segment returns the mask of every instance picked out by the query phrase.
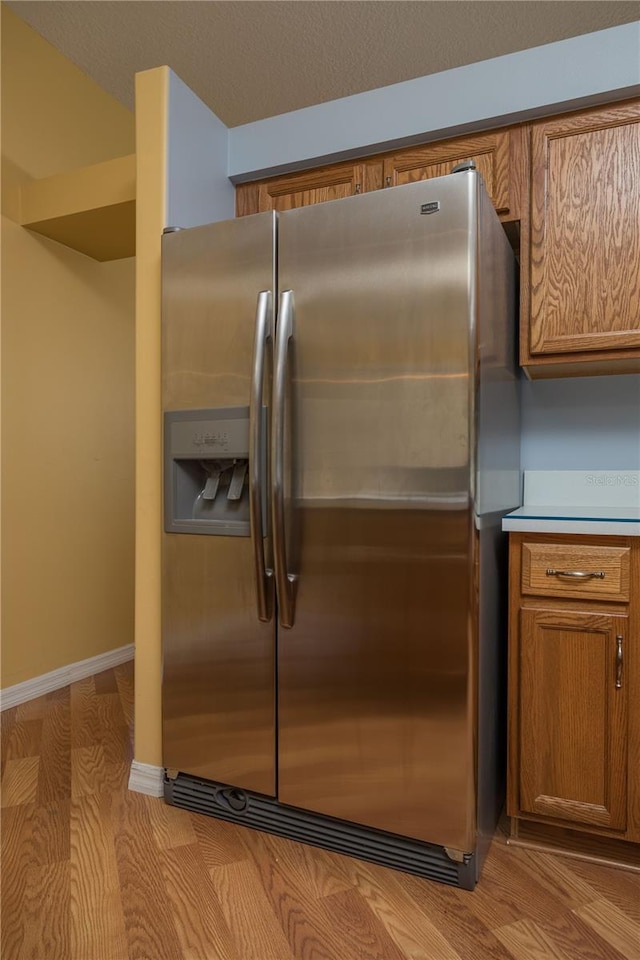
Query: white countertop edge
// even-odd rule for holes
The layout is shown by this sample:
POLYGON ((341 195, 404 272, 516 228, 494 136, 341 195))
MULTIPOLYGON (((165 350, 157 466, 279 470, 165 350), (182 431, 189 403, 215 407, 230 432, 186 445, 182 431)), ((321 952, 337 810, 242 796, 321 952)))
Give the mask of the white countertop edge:
POLYGON ((584 519, 573 520, 557 519, 542 519, 515 517, 516 518, 506 517, 502 519, 502 530, 511 532, 591 534, 596 535, 634 536, 640 536, 640 521, 624 521, 604 520, 592 521, 584 519))

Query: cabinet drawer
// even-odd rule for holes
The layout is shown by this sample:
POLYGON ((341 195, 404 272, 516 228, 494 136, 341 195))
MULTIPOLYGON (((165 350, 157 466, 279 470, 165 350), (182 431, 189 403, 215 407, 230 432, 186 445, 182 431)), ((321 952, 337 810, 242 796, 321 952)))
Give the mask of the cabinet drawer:
POLYGON ((627 601, 629 597, 630 565, 630 548, 572 544, 526 543, 522 543, 522 577, 521 588, 523 594, 572 598, 588 598, 621 601, 627 601))

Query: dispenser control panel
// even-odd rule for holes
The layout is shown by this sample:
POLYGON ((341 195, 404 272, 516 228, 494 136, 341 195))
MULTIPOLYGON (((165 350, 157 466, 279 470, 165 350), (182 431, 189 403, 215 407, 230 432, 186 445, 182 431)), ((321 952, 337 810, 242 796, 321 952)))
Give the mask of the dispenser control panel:
MULTIPOLYGON (((181 418, 187 413, 196 413, 192 411, 176 411, 166 414, 170 446, 173 456, 185 458, 217 456, 234 457, 247 457, 249 441, 249 419, 245 408, 241 408, 244 417, 214 420, 210 418, 185 420, 181 418)), ((225 414, 229 408, 224 408, 220 413, 225 414)))
MULTIPOLYGON (((167 411, 164 416, 164 508, 166 532, 232 536, 250 536, 249 459, 249 411, 247 407, 167 411)), ((259 458, 262 472, 266 463, 265 451, 260 451, 259 458)), ((266 408, 261 414, 266 419, 266 408)))

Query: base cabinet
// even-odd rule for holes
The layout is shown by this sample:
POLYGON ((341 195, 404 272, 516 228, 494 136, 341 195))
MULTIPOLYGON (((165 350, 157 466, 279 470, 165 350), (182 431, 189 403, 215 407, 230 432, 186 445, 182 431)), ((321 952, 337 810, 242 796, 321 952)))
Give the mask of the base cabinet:
POLYGON ((621 830, 626 828, 627 715, 623 657, 627 638, 627 618, 595 613, 539 609, 523 609, 520 613, 520 637, 519 666, 521 681, 519 712, 519 790, 521 811, 589 825, 621 830))
POLYGON ((510 534, 509 734, 508 814, 518 823, 577 830, 590 835, 640 842, 640 666, 638 662, 638 592, 640 588, 640 539, 633 538, 514 533, 510 534), (558 564, 558 558, 575 562, 558 564))

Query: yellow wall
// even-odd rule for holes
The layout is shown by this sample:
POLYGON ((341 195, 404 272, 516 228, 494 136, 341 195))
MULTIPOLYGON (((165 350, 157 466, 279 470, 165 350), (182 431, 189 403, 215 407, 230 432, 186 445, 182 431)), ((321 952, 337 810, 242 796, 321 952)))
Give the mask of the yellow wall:
POLYGON ((166 168, 169 71, 166 66, 136 74, 136 156, 137 174, 136 229, 136 548, 136 612, 135 741, 134 754, 136 762, 162 766, 161 731, 161 385, 161 235, 166 223, 166 168))
POLYGON ((134 260, 99 263, 19 226, 18 184, 134 152, 134 117, 4 6, 2 10, 2 453, 2 687, 8 686, 133 641, 134 447, 134 260))

